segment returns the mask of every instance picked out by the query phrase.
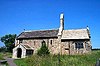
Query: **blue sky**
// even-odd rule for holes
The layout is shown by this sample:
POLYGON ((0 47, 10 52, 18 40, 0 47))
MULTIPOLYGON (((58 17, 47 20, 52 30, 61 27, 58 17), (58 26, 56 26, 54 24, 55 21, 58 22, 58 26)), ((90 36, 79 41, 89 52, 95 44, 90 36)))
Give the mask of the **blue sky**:
MULTIPOLYGON (((1 37, 7 34, 19 34, 23 31, 25 31, 22 29, 29 30, 37 30, 48 29, 52 29, 59 28, 59 16, 62 12, 64 13, 65 21, 65 29, 69 29, 86 28, 87 24, 89 26, 91 35, 91 40, 93 48, 100 48, 100 0, 0 0, 0 37, 1 37)), ((0 46, 2 46, 4 45, 1 41, 0 44, 0 46)))

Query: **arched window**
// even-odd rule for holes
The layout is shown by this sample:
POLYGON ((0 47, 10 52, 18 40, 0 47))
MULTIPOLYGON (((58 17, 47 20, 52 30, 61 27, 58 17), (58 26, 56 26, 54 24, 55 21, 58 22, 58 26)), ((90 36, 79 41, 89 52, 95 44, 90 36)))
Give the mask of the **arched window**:
POLYGON ((52 45, 52 40, 50 40, 50 44, 52 45))
POLYGON ((36 43, 34 40, 34 47, 36 43))
POLYGON ((43 39, 42 44, 42 46, 46 45, 46 43, 43 39))

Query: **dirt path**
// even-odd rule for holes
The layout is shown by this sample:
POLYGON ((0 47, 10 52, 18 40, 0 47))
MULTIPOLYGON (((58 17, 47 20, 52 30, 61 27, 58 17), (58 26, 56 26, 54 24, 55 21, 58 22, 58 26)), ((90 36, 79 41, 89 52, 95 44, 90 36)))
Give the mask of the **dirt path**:
POLYGON ((6 59, 9 66, 18 66, 14 63, 14 59, 12 58, 11 58, 4 57, 4 59, 6 59))
POLYGON ((12 58, 6 58, 7 62, 9 65, 10 66, 17 66, 13 61, 15 60, 12 58))

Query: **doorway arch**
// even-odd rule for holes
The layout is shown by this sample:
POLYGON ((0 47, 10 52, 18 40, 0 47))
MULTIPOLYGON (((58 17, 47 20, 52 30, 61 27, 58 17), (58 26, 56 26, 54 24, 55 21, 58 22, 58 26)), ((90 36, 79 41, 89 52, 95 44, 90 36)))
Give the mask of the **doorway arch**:
POLYGON ((20 48, 18 48, 17 51, 17 58, 21 58, 22 53, 22 49, 20 48))

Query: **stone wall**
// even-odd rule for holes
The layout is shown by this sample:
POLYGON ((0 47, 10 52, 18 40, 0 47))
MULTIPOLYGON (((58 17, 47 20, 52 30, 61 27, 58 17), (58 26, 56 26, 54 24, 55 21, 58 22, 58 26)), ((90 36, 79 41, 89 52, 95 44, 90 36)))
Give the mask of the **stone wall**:
POLYGON ((50 38, 48 39, 25 39, 21 42, 23 43, 19 43, 20 41, 21 40, 16 40, 15 46, 16 45, 17 47, 18 44, 27 44, 31 46, 33 49, 34 47, 34 53, 33 54, 37 53, 37 51, 41 46, 43 41, 45 41, 47 46, 48 46, 48 48, 51 54, 57 54, 58 52, 58 39, 56 38, 50 38), (52 40, 52 45, 51 43, 52 40))
POLYGON ((91 44, 89 40, 85 40, 77 41, 79 40, 75 41, 77 40, 73 41, 66 41, 68 40, 60 42, 62 43, 61 46, 61 54, 68 54, 66 55, 71 54, 69 55, 82 54, 87 53, 91 51, 91 44), (83 44, 83 48, 77 49, 75 47, 75 43, 78 42, 82 42, 83 44))
MULTIPOLYGON (((45 41, 47 46, 48 46, 48 48, 51 54, 58 54, 60 50, 60 54, 64 54, 69 55, 69 54, 71 55, 78 54, 82 54, 87 53, 91 51, 91 44, 90 40, 72 40, 68 41, 70 40, 66 41, 68 40, 61 41, 57 39, 59 38, 49 38, 47 39, 24 39, 21 44, 27 44, 31 46, 31 47, 35 49, 34 50, 33 54, 37 53, 37 50, 41 47, 42 43, 42 41, 45 41), (77 49, 75 47, 75 43, 78 42, 83 42, 83 47, 85 48, 77 49), (51 43, 52 40, 52 45, 51 43), (60 45, 59 43, 60 41, 60 45), (59 48, 59 46, 60 46, 60 47, 59 48)), ((16 44, 17 46, 20 41, 18 40, 16 40, 16 44)))

